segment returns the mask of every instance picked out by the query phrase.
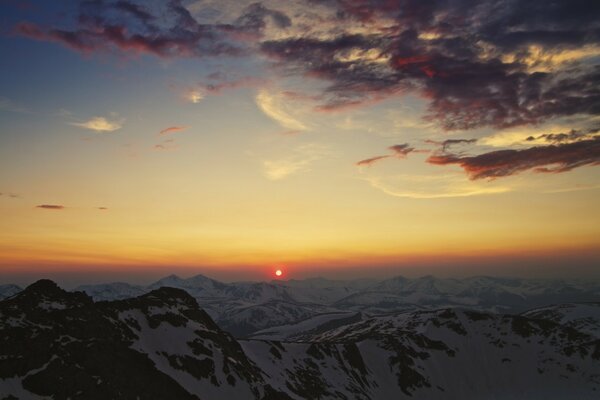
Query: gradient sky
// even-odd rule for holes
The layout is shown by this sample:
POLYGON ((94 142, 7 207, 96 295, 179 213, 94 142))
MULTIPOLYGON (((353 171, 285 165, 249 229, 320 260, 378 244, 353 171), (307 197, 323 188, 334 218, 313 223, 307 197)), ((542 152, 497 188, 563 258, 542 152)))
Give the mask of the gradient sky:
POLYGON ((284 265, 285 278, 321 275, 334 277, 437 273, 588 276, 600 274, 600 3, 588 1, 429 1, 387 0, 151 1, 117 0, 66 2, 0 0, 0 279, 57 274, 105 277, 204 273, 223 279, 263 279, 278 265, 284 265))

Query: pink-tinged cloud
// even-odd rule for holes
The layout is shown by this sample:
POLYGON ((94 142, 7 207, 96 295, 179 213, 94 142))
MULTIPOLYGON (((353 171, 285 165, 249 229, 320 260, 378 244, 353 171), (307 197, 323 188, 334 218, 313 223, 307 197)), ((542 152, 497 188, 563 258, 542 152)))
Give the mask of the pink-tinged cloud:
POLYGON ((428 163, 436 165, 458 165, 463 169, 471 180, 488 178, 492 179, 514 175, 529 170, 545 173, 557 173, 566 172, 587 165, 591 166, 600 165, 600 136, 593 139, 569 143, 535 147, 521 150, 502 150, 485 153, 475 156, 462 156, 454 154, 441 153, 432 155, 427 159, 428 163))
POLYGON ((171 138, 172 139, 163 140, 163 142, 158 144, 154 145, 154 149, 159 150, 175 150, 177 149, 177 145, 175 143, 175 139, 171 138))
POLYGON ((252 4, 240 11, 239 17, 233 23, 204 23, 197 21, 180 0, 167 0, 160 2, 160 7, 153 7, 126 0, 121 0, 114 2, 79 2, 78 9, 74 14, 76 18, 68 29, 57 29, 44 27, 28 22, 18 24, 15 28, 15 33, 37 40, 57 42, 75 50, 86 53, 110 50, 149 54, 161 57, 195 57, 229 55, 233 56, 243 54, 247 52, 245 41, 260 39, 270 19, 278 28, 285 29, 291 25, 291 19, 282 12, 270 9, 259 3, 252 4))
POLYGON ((62 210, 66 208, 62 205, 47 204, 43 204, 42 205, 38 205, 35 207, 41 209, 56 210, 62 210))
POLYGON ((400 158, 404 158, 410 153, 416 150, 407 143, 404 144, 400 144, 391 146, 388 148, 393 151, 395 156, 400 158))
POLYGON ((370 166, 375 163, 381 160, 391 157, 390 155, 384 155, 382 156, 378 156, 362 160, 357 162, 356 165, 359 166, 370 166))
POLYGON ((140 7, 123 1, 110 5, 100 5, 92 15, 82 6, 78 15, 76 29, 70 30, 47 28, 28 22, 17 24, 14 29, 15 33, 35 40, 56 42, 83 53, 90 53, 99 51, 116 50, 129 53, 150 54, 160 57, 180 57, 230 55, 238 55, 243 52, 241 48, 231 43, 220 30, 220 26, 198 24, 184 7, 177 1, 170 1, 160 19, 173 20, 173 26, 164 26, 154 23, 156 18, 140 7), (129 16, 137 21, 115 23, 110 14, 116 11, 123 17, 129 16), (143 23, 139 26, 139 21, 143 23))
POLYGON ((189 128, 189 126, 173 126, 164 129, 159 132, 159 135, 165 135, 172 134, 178 132, 180 132, 189 128))
POLYGON ((377 156, 370 158, 362 160, 356 163, 357 166, 370 166, 377 162, 378 162, 384 159, 393 157, 396 158, 406 158, 406 156, 412 152, 419 151, 416 150, 407 143, 402 144, 394 145, 387 148, 393 152, 393 155, 385 155, 377 156))

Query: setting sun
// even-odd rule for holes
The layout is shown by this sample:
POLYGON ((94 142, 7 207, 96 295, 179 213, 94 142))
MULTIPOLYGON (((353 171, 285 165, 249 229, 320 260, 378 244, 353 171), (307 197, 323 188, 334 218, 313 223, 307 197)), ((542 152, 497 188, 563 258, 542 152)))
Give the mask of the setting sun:
POLYGON ((283 273, 281 269, 277 269, 275 272, 275 274, 277 277, 281 277, 283 273))

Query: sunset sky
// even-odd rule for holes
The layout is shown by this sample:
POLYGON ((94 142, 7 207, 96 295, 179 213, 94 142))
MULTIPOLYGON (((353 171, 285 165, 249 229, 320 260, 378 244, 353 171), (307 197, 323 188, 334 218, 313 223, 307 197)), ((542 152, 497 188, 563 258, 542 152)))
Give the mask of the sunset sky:
POLYGON ((0 1, 0 267, 0 281, 59 274, 99 279, 204 273, 221 279, 270 279, 270 272, 282 266, 285 279, 315 276, 342 277, 441 274, 478 274, 587 277, 600 275, 600 1, 545 1, 271 0, 259 2, 241 0, 159 1, 0 1))

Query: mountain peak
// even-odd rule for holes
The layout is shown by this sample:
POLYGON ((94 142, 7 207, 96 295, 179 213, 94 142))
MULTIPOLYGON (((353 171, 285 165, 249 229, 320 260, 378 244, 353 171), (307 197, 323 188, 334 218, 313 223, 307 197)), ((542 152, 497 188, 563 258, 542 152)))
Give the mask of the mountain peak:
POLYGON ((59 287, 55 282, 49 279, 41 279, 26 287, 26 291, 32 292, 36 292, 41 291, 46 292, 50 291, 57 292, 64 292, 64 290, 59 287))
POLYGON ((64 308, 79 307, 93 302, 91 298, 82 292, 70 292, 66 291, 57 285, 54 281, 47 279, 41 279, 28 286, 23 291, 10 298, 15 301, 27 303, 32 307, 52 308, 55 307, 64 308))

